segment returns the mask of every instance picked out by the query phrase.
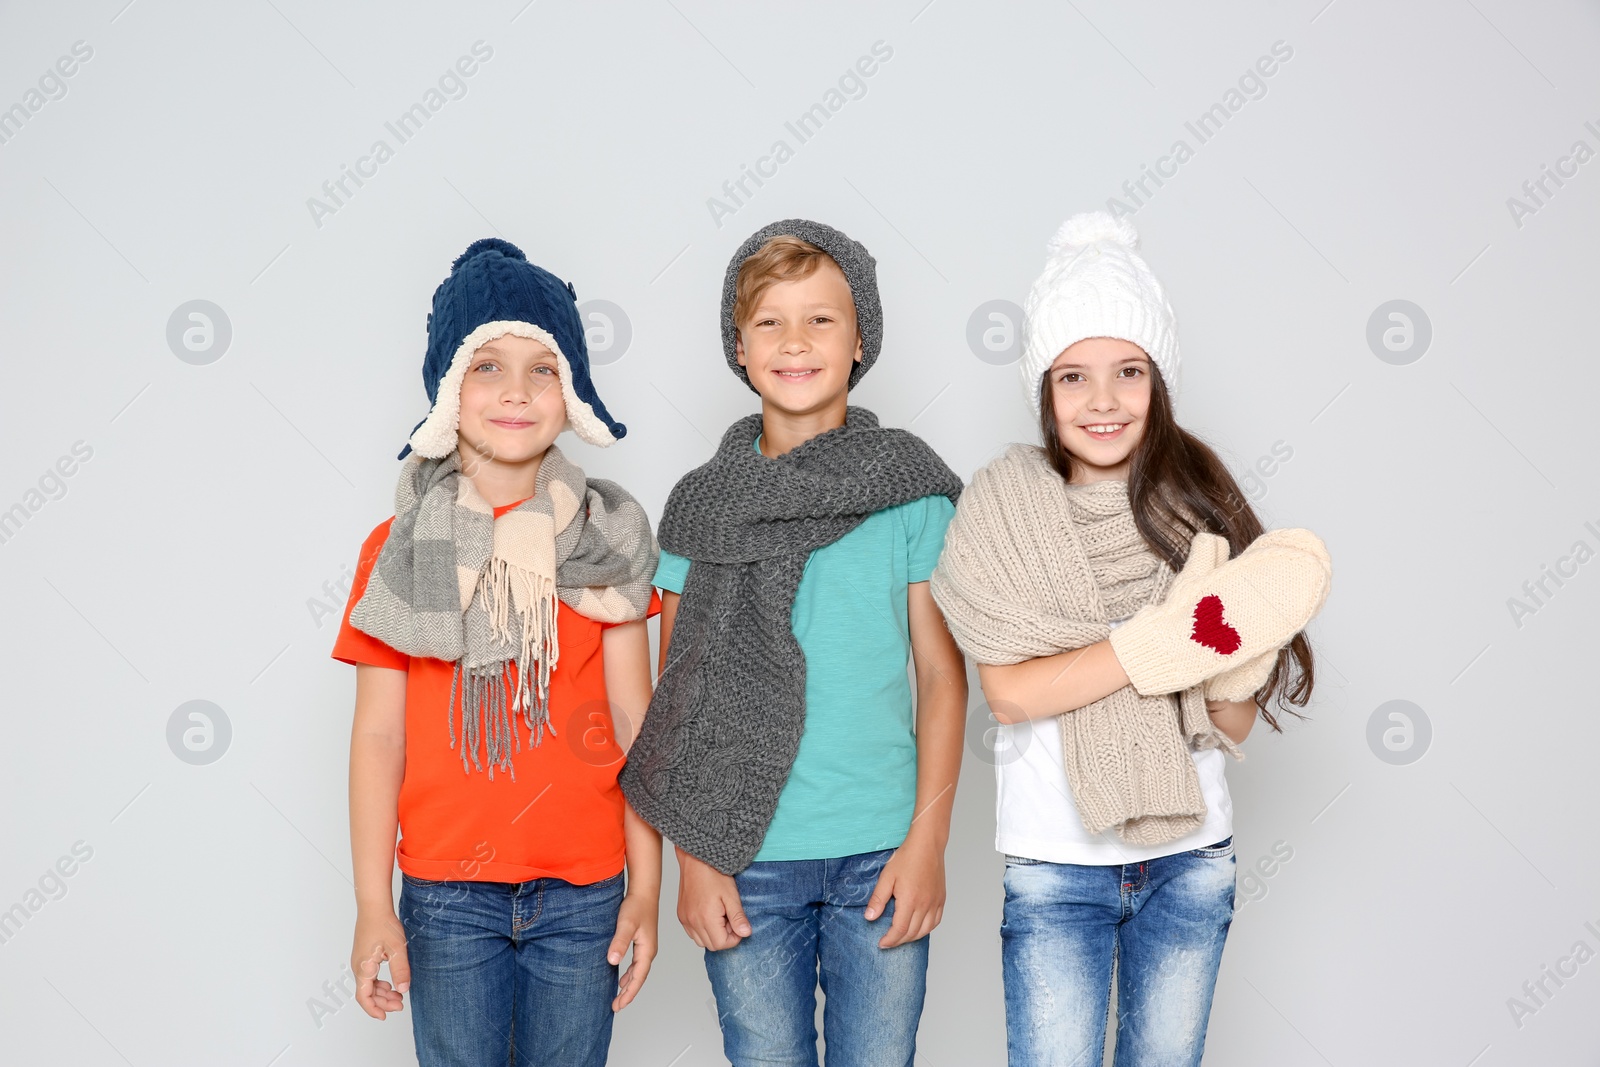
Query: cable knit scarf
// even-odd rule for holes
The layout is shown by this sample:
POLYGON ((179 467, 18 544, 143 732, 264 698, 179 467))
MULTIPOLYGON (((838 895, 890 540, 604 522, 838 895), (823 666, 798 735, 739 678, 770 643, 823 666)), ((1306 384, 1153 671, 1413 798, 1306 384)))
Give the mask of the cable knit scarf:
MULTIPOLYGON (((1176 575, 1148 549, 1134 522, 1125 481, 1106 481, 1069 487, 1037 446, 1013 445, 1004 455, 977 473, 958 506, 930 587, 958 644, 979 663, 1007 664, 1081 648, 1108 637, 1111 624, 1162 598, 1176 575)), ((1172 696, 1142 697, 1129 685, 1088 706, 1058 716, 1068 779, 1083 823, 1092 834, 1114 827, 1121 839, 1135 845, 1158 845, 1200 828, 1207 814, 1189 747, 1223 747, 1239 758, 1237 747, 1211 723, 1200 686, 1172 696)))
POLYGON ((395 496, 395 518, 365 591, 351 613, 352 625, 406 654, 455 662, 448 716, 451 747, 457 745, 457 691, 461 693, 460 743, 463 767, 514 772, 510 754, 522 746, 513 715, 521 711, 532 744, 541 743, 544 729, 556 734, 548 708, 548 681, 558 662, 557 598, 588 618, 614 623, 645 617, 658 553, 643 508, 615 482, 589 478, 553 444, 540 461, 533 495, 497 519, 469 477, 462 476, 458 451, 434 460, 411 454, 402 470, 395 496), (507 681, 507 666, 515 663, 515 681, 507 681))
POLYGON ((798 748, 804 722, 807 663, 790 625, 794 600, 809 553, 844 536, 874 512, 930 495, 959 496, 961 480, 924 442, 906 430, 880 428, 873 412, 851 405, 844 426, 820 434, 777 458, 768 459, 752 447, 763 425, 760 414, 740 419, 726 432, 713 459, 680 480, 668 498, 659 530, 661 546, 692 561, 670 636, 667 663, 619 781, 635 810, 681 847, 728 875, 747 867, 759 849, 798 748))

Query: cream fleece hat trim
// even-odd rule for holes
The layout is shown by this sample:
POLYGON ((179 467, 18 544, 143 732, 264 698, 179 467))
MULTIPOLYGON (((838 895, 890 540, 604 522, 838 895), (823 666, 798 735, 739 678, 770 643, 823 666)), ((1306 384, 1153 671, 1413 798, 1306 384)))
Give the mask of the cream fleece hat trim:
POLYGON ((454 353, 449 367, 439 385, 437 400, 426 419, 418 426, 409 439, 411 450, 426 458, 441 458, 457 448, 460 407, 460 393, 466 370, 477 347, 508 334, 539 341, 555 355, 569 428, 587 443, 601 447, 614 443, 616 438, 588 404, 578 398, 573 388, 570 362, 553 335, 547 330, 528 322, 499 320, 482 324, 467 335, 454 353))
POLYGON ((1132 223, 1102 210, 1069 216, 1048 244, 1045 268, 1033 284, 1024 306, 1024 339, 1018 370, 1032 412, 1039 417, 1039 382, 1062 351, 1075 342, 1094 336, 1128 340, 1140 346, 1158 369, 1170 393, 1176 393, 1180 363, 1175 317, 1161 284, 1137 252, 1138 234, 1132 223))

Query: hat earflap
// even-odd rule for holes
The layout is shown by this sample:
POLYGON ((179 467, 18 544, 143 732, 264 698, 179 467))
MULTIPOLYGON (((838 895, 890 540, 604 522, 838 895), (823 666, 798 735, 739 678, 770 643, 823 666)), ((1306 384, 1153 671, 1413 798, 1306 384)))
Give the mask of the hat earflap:
POLYGON ((578 397, 574 388, 571 364, 553 335, 542 327, 523 321, 498 320, 482 324, 467 335, 453 354, 449 368, 441 379, 432 409, 408 440, 411 450, 426 458, 441 458, 457 448, 459 423, 461 387, 472 356, 481 345, 508 334, 540 342, 554 354, 558 363, 560 385, 569 426, 581 440, 598 447, 608 447, 618 439, 589 404, 578 397))

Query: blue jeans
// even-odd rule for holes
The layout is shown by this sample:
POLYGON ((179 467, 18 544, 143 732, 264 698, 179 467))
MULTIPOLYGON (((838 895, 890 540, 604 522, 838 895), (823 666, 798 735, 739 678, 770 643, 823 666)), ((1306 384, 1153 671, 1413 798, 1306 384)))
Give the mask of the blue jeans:
POLYGON ((624 891, 624 874, 619 874, 589 885, 575 885, 552 877, 511 883, 471 881, 423 881, 404 874, 398 914, 405 929, 411 976, 409 1003, 419 1067, 587 1067, 606 1063, 619 970, 606 959, 624 891))
POLYGON ((865 920, 864 908, 893 849, 834 859, 755 862, 734 877, 752 933, 733 948, 705 952, 706 966, 717 1004, 726 1056, 735 1067, 818 1067, 815 990, 819 980, 825 996, 824 1027, 828 1067, 911 1067, 924 999, 929 937, 883 950, 877 943, 893 922, 894 902, 874 922, 865 920))
POLYGON ((1114 957, 1118 969, 1116 1067, 1199 1067, 1216 978, 1234 907, 1235 866, 1232 836, 1208 847, 1125 865, 1098 866, 1054 863, 1008 856, 1004 877, 1005 899, 1001 930, 1009 1063, 1015 1067, 1099 1067, 1103 1059, 1114 957))

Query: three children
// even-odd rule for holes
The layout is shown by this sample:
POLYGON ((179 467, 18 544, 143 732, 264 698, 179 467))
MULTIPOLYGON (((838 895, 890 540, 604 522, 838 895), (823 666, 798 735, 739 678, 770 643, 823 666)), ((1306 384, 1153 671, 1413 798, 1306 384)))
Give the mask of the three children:
POLYGON ((1221 765, 1274 695, 1307 702, 1313 663, 1301 631, 1328 592, 1327 552, 1306 530, 1265 533, 1215 454, 1172 421, 1168 391, 1178 368, 1175 324, 1161 288, 1135 253, 1132 226, 1099 214, 1068 219, 1029 301, 1022 372, 1047 446, 1013 446, 968 488, 922 440, 847 402, 883 345, 874 258, 839 230, 798 218, 764 226, 738 248, 725 275, 721 321, 726 363, 760 398, 761 411, 733 422, 711 459, 673 487, 655 541, 640 506, 615 483, 587 478, 552 443, 563 427, 600 446, 624 434, 595 395, 573 291, 503 240, 475 241, 435 295, 424 378, 433 409, 412 434, 392 518, 367 539, 334 656, 359 665, 351 758, 351 819, 359 914, 352 956, 363 1008, 380 1019, 409 993, 420 1063, 604 1063, 613 1014, 637 994, 655 953, 662 834, 674 841, 680 869, 678 920, 703 952, 731 1062, 817 1064, 817 985, 821 984, 829 1064, 913 1064, 932 932, 943 916, 945 848, 962 752, 970 654, 995 715, 1034 740, 1000 774, 999 848, 1008 854, 1003 945, 1011 1063, 1098 1062, 1115 953, 1120 983, 1118 1063, 1198 1063, 1233 892, 1231 809, 1221 765), (659 674, 652 694, 644 619, 660 612, 659 674), (625 755, 608 732, 617 714, 643 726, 625 755), (396 859, 404 879, 397 913, 390 886, 396 859))

